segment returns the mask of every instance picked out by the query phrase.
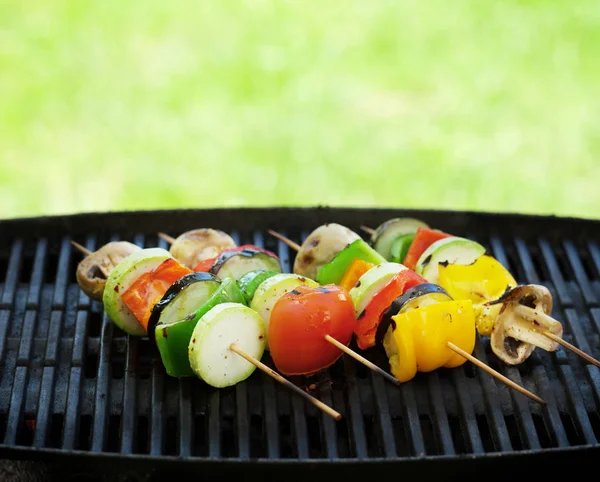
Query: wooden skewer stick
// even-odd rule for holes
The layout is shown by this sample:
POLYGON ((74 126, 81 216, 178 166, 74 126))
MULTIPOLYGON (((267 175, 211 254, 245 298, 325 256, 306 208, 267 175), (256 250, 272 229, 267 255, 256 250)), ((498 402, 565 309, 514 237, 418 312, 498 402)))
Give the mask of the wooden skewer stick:
POLYGON ((254 365, 262 371, 307 400, 312 404, 331 416, 338 421, 342 418, 341 414, 295 385, 275 371, 264 364, 241 349, 233 343, 229 347, 229 349, 242 357, 254 365))
POLYGON ((549 331, 545 330, 544 331, 540 331, 540 333, 547 337, 566 348, 572 351, 592 364, 600 368, 600 361, 599 361, 581 350, 568 342, 564 340, 560 337, 549 331))
POLYGON ((541 404, 547 404, 544 400, 506 377, 462 349, 451 342, 447 342, 447 347, 453 351, 479 367, 488 373, 512 388, 520 392, 535 401, 541 404))
POLYGON ((175 238, 172 237, 164 233, 160 232, 156 234, 158 234, 158 237, 164 240, 170 244, 172 244, 175 242, 175 238))
POLYGON ((71 244, 82 253, 88 256, 92 254, 92 252, 80 244, 74 241, 71 241, 71 244))
MULTIPOLYGON (((592 364, 600 368, 600 361, 594 358, 573 345, 564 340, 560 337, 546 329, 537 329, 536 331, 573 352, 586 360, 592 364)), ((515 312, 529 319, 535 320, 536 318, 546 320, 549 324, 556 323, 554 319, 548 315, 542 312, 526 306, 519 305, 515 308, 515 312)))
POLYGON ((360 228, 367 233, 371 235, 373 235, 375 232, 375 230, 369 227, 365 226, 361 226, 360 228))
POLYGON ((390 374, 373 363, 360 355, 351 349, 334 338, 327 334, 325 337, 326 340, 334 345, 344 352, 369 368, 375 372, 378 373, 388 380, 397 385, 401 385, 401 382, 390 374))
POLYGON ((270 234, 281 241, 289 247, 295 250, 295 251, 299 251, 301 247, 300 245, 280 234, 270 229, 268 231, 269 235, 270 234))

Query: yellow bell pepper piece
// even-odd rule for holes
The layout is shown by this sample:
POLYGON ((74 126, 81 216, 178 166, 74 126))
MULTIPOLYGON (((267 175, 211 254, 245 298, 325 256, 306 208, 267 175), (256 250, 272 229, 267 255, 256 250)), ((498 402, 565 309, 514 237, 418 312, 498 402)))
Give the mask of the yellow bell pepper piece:
POLYGON ((517 283, 509 271, 493 257, 488 255, 481 255, 474 263, 467 265, 450 264, 446 266, 439 265, 439 285, 446 290, 451 297, 456 300, 471 300, 475 305, 499 299, 509 289, 516 287, 517 283))
POLYGON ((469 353, 473 351, 475 344, 475 315, 471 300, 441 302, 395 315, 392 319, 394 323, 384 338, 384 348, 389 359, 392 374, 402 382, 410 380, 419 372, 429 372, 442 367, 452 368, 462 365, 466 360, 448 348, 446 343, 451 342, 469 353))

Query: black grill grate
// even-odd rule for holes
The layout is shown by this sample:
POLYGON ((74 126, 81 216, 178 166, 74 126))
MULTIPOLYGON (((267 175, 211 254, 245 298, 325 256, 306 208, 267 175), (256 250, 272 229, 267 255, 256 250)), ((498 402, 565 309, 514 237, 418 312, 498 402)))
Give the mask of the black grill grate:
MULTIPOLYGON (((1 453, 79 455, 108 454, 148 457, 157 460, 219 461, 308 462, 370 461, 376 463, 421 460, 484 459, 494 455, 559 453, 563 449, 598 449, 600 436, 600 371, 564 349, 552 354, 538 349, 524 365, 510 368, 495 359, 485 338, 479 340, 474 355, 548 401, 543 408, 470 365, 421 375, 398 389, 347 356, 316 377, 291 379, 344 415, 338 423, 260 372, 234 387, 217 390, 195 379, 168 378, 148 339, 129 338, 104 315, 100 302, 91 302, 79 289, 73 273, 82 256, 71 247, 72 238, 93 250, 110 240, 127 239, 143 247, 168 246, 154 234, 162 230, 174 235, 199 226, 219 227, 230 232, 238 243, 252 243, 279 252, 284 269, 289 271, 294 255, 284 244, 263 233, 271 226, 300 243, 317 225, 335 220, 359 232, 361 223, 374 226, 391 217, 405 214, 421 218, 440 229, 479 240, 514 273, 519 283, 541 283, 549 287, 555 299, 553 315, 565 325, 565 339, 598 358, 600 354, 600 224, 595 221, 471 213, 342 209, 277 209, 165 211, 150 213, 119 213, 5 221, 0 223, 0 445, 1 453)), ((378 349, 371 349, 366 355, 381 363, 386 360, 378 349)))

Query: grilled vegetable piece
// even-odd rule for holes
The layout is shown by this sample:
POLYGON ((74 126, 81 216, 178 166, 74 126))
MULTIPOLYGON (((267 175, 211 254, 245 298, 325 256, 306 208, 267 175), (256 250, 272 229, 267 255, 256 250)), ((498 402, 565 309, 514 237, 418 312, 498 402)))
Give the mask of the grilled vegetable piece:
POLYGON ((361 276, 365 273, 370 269, 374 267, 374 264, 360 259, 354 259, 348 268, 342 279, 339 284, 343 288, 349 291, 353 288, 361 276))
POLYGON ((358 347, 364 350, 369 348, 375 345, 375 341, 377 329, 383 314, 389 307, 391 303, 400 296, 408 289, 413 288, 414 286, 426 283, 426 280, 411 270, 406 269, 399 272, 378 292, 373 296, 371 300, 365 308, 359 315, 355 327, 355 333, 358 347))
POLYGON ((398 314, 414 309, 431 305, 435 303, 447 301, 452 301, 452 298, 444 289, 437 285, 429 283, 420 284, 408 289, 400 296, 394 300, 383 314, 377 328, 375 344, 381 344, 392 322, 392 317, 398 314))
POLYGON ((250 271, 261 270, 275 271, 281 274, 282 268, 278 258, 263 250, 247 248, 240 251, 236 250, 230 250, 222 252, 214 263, 209 272, 213 273, 223 279, 229 277, 238 280, 250 271))
POLYGON ((406 234, 398 237, 393 241, 390 252, 390 261, 400 263, 402 264, 415 237, 415 234, 406 234))
POLYGON ((121 294, 127 291, 134 282, 142 275, 152 271, 167 259, 172 259, 169 252, 161 248, 147 248, 135 252, 128 256, 112 270, 107 280, 103 295, 103 306, 108 317, 118 326, 130 335, 141 336, 146 334, 145 330, 121 298, 121 294))
POLYGON ((321 267, 331 261, 336 254, 344 249, 347 245, 360 238, 360 236, 345 226, 335 223, 330 223, 320 226, 312 231, 303 243, 294 261, 293 272, 299 275, 315 280, 321 267))
MULTIPOLYGON (((266 330, 268 336, 268 331, 273 307, 279 298, 288 292, 293 290, 302 285, 306 285, 312 287, 318 287, 318 283, 311 279, 291 273, 280 273, 268 278, 258 286, 251 301, 249 306, 257 312, 264 321, 266 330)), ((267 342, 266 349, 270 351, 270 347, 267 336, 267 342)))
POLYGON ((417 262, 415 271, 432 283, 439 284, 439 267, 448 264, 453 264, 468 265, 475 262, 480 256, 484 255, 486 251, 485 247, 474 241, 459 237, 451 237, 441 239, 431 244, 422 254, 417 262))
POLYGON ((321 284, 339 284, 347 271, 353 260, 358 259, 374 264, 379 264, 386 261, 380 254, 371 247, 362 239, 357 239, 344 248, 333 257, 331 261, 321 267, 317 274, 316 281, 321 284))
POLYGON ((161 299, 153 306, 148 323, 147 332, 150 340, 154 340, 155 329, 159 324, 168 325, 184 319, 191 315, 194 315, 197 311, 212 295, 221 286, 221 280, 217 277, 209 273, 199 272, 194 272, 185 275, 173 283, 167 290, 161 299))
POLYGON ((221 251, 217 256, 210 258, 204 259, 194 266, 193 270, 200 272, 209 272, 213 266, 218 261, 220 255, 224 253, 234 253, 249 250, 260 251, 268 255, 277 260, 279 260, 278 256, 274 253, 268 250, 256 246, 251 244, 245 244, 237 247, 221 251))
MULTIPOLYGON (((457 264, 439 264, 438 270, 439 284, 455 299, 470 299, 475 305, 498 299, 517 286, 517 282, 506 268, 494 258, 488 255, 479 255, 473 263, 467 265, 457 264)), ((473 256, 481 251, 477 249, 473 256)))
POLYGON ((349 293, 354 303, 356 317, 358 318, 374 296, 386 286, 397 273, 407 269, 406 267, 397 263, 385 262, 375 266, 361 276, 355 286, 351 289, 349 293))
POLYGON ((243 304, 227 302, 216 305, 201 317, 195 327, 188 348, 190 365, 194 373, 209 385, 220 388, 234 385, 248 378, 255 370, 255 366, 231 350, 229 345, 234 344, 256 359, 260 360, 264 352, 266 341, 266 333, 263 320, 256 312, 243 304))
POLYGON ((76 272, 77 283, 84 293, 92 299, 98 301, 102 300, 103 294, 107 279, 107 275, 122 261, 132 253, 141 250, 140 246, 124 241, 114 241, 106 244, 98 250, 87 256, 78 264, 76 272))
POLYGON ((441 239, 453 237, 449 234, 438 230, 426 228, 419 228, 415 234, 415 236, 403 261, 403 264, 410 269, 416 270, 417 263, 425 250, 435 242, 441 239))
POLYGON ((166 371, 170 376, 177 377, 193 376, 194 374, 190 365, 188 347, 198 320, 211 309, 218 304, 229 302, 245 304, 235 280, 228 278, 220 283, 216 290, 212 291, 213 280, 209 280, 205 282, 201 281, 189 285, 187 289, 190 289, 196 285, 209 285, 204 287, 198 286, 192 296, 197 300, 194 304, 197 308, 187 316, 173 322, 161 316, 160 321, 155 327, 154 338, 166 371))
POLYGON ((228 234, 222 231, 209 228, 202 228, 185 232, 176 238, 169 250, 172 256, 192 270, 200 261, 207 259, 216 257, 222 251, 236 247, 236 243, 228 234))
POLYGON ((520 364, 528 358, 537 346, 547 351, 556 351, 560 346, 540 332, 546 330, 562 338, 564 329, 560 323, 549 316, 552 311, 552 296, 548 289, 539 285, 524 285, 514 289, 506 295, 502 304, 497 304, 498 314, 493 325, 490 341, 492 351, 502 360, 506 363, 512 365, 520 364))
POLYGON ((300 285, 293 290, 279 298, 273 308, 269 329, 270 351, 274 364, 280 372, 286 375, 310 375, 330 366, 342 356, 343 352, 324 338, 328 335, 347 346, 351 340, 355 322, 353 304, 347 291, 335 285, 327 285, 316 287, 300 285))
POLYGON ((131 286, 121 294, 121 298, 139 322, 143 328, 147 331, 148 323, 153 307, 158 303, 169 288, 179 279, 188 274, 193 273, 190 269, 184 266, 175 259, 170 257, 154 269, 139 276, 131 286))
POLYGON ((471 354, 474 349, 476 338, 473 307, 470 300, 439 302, 403 312, 392 317, 392 322, 384 338, 384 348, 389 360, 391 372, 397 379, 403 382, 410 380, 419 372, 429 372, 442 367, 453 368, 465 363, 466 359, 455 353, 446 346, 449 341, 471 354))
POLYGON ((372 236, 370 241, 375 250, 379 252, 387 261, 393 261, 391 253, 393 243, 399 237, 407 235, 414 235, 419 228, 430 228, 427 224, 420 220, 411 218, 393 218, 378 226, 372 236))
POLYGON ((258 269, 260 270, 254 270, 247 273, 238 280, 238 285, 246 303, 249 305, 253 298, 257 288, 267 279, 279 273, 275 271, 265 270, 258 269))

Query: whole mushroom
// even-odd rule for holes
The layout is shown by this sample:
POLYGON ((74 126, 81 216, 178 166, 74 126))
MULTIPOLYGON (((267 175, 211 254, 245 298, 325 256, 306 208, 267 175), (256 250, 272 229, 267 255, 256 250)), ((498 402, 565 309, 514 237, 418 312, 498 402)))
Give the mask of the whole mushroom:
POLYGON ((235 241, 226 233, 222 231, 209 228, 202 228, 188 231, 178 236, 172 244, 169 250, 172 256, 187 267, 193 269, 201 261, 218 256, 220 252, 237 247, 235 241))
POLYGON ((294 273, 307 277, 311 279, 315 279, 320 268, 332 260, 334 256, 352 242, 360 238, 360 236, 348 228, 342 225, 334 223, 329 223, 321 226, 312 231, 301 246, 296 256, 293 268, 294 273))
POLYGON ((490 339, 492 351, 501 359, 509 365, 518 365, 527 359, 536 347, 549 351, 556 351, 560 345, 543 334, 545 331, 562 338, 563 328, 561 323, 549 316, 552 311, 553 302, 550 291, 542 285, 523 285, 515 288, 507 294, 493 326, 490 339))
POLYGON ((92 299, 97 300, 102 300, 105 284, 110 273, 115 266, 132 253, 141 249, 139 246, 126 241, 114 241, 108 243, 98 250, 88 255, 78 264, 76 272, 76 280, 82 291, 92 299))

